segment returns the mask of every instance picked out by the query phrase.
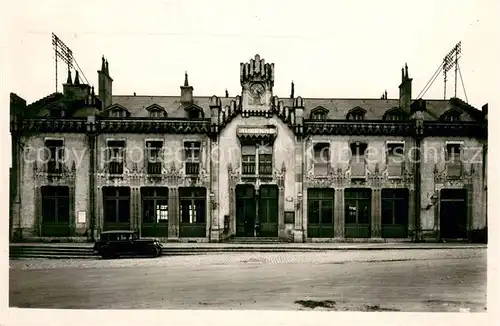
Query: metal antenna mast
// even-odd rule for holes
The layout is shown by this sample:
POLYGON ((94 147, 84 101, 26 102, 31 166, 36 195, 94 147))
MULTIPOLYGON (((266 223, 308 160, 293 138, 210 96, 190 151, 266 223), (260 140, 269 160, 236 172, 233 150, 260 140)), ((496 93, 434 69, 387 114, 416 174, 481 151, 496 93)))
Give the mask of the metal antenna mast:
POLYGON ((459 56, 461 52, 461 42, 458 42, 446 56, 444 57, 443 62, 444 85, 444 99, 446 99, 447 74, 450 69, 455 68, 455 87, 454 91, 455 91, 454 95, 456 98, 457 94, 457 82, 458 78, 457 74, 458 70, 458 61, 460 57, 459 56))
POLYGON ((52 34, 52 43, 54 48, 55 54, 55 62, 56 84, 56 91, 57 93, 58 85, 58 58, 60 59, 67 64, 68 70, 69 72, 72 67, 73 69, 73 55, 71 49, 69 49, 53 32, 52 34))

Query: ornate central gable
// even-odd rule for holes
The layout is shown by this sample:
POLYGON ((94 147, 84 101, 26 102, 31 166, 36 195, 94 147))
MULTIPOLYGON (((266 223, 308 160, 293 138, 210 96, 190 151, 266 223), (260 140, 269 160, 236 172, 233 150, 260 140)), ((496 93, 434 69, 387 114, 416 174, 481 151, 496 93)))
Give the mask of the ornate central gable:
POLYGON ((258 125, 250 126, 242 125, 237 127, 237 136, 240 141, 246 143, 251 143, 266 142, 273 143, 277 136, 277 127, 274 125, 258 125))
POLYGON ((265 63, 265 60, 260 58, 261 57, 257 54, 253 60, 251 58, 249 62, 240 64, 240 80, 242 88, 242 100, 243 110, 258 111, 268 111, 270 107, 272 95, 272 89, 274 85, 274 64, 265 63))

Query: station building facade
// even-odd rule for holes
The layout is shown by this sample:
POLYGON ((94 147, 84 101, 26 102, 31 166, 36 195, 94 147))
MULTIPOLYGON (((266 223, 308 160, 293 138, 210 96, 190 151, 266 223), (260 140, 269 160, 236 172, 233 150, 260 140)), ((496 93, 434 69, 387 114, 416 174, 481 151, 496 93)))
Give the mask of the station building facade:
POLYGON ((144 237, 154 237, 166 241, 222 242, 240 238, 275 239, 292 242, 375 241, 434 241, 447 240, 484 241, 487 228, 487 104, 478 109, 457 98, 446 100, 412 99, 412 82, 406 65, 401 71, 398 99, 388 99, 387 93, 376 99, 304 98, 295 95, 293 82, 290 95, 282 98, 273 93, 274 66, 257 55, 240 66, 241 95, 196 97, 186 75, 179 96, 114 95, 108 61, 103 58, 98 75, 98 90, 81 82, 77 72, 73 79, 70 72, 62 93, 55 93, 30 104, 12 92, 10 106, 12 149, 10 229, 11 241, 42 240, 93 240, 104 230, 135 229, 144 237))

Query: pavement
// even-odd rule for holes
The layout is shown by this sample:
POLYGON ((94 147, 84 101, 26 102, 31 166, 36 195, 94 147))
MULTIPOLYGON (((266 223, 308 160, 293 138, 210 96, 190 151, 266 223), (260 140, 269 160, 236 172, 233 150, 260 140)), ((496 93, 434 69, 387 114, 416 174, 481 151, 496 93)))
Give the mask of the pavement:
POLYGON ((9 280, 9 306, 14 307, 32 308, 113 309, 132 309, 279 310, 392 311, 424 312, 431 311, 459 311, 486 312, 486 248, 461 249, 456 250, 439 249, 346 251, 222 253, 188 256, 168 256, 151 259, 142 258, 107 260, 63 259, 59 260, 39 259, 10 260, 9 280))
MULTIPOLYGON (((400 250, 423 249, 474 249, 487 248, 487 244, 476 244, 456 242, 442 243, 400 243, 396 242, 368 243, 364 242, 354 243, 341 242, 337 243, 266 243, 262 244, 258 243, 205 243, 166 242, 162 244, 164 248, 181 249, 221 249, 250 248, 296 249, 311 250, 400 250)), ((31 246, 58 247, 79 247, 92 248, 93 243, 47 243, 10 243, 10 247, 27 247, 31 246)))

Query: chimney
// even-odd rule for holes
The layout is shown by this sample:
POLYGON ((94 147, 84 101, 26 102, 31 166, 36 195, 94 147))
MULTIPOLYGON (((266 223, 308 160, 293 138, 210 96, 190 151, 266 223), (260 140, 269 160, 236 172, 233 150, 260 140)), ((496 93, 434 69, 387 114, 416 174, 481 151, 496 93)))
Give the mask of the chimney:
POLYGON ((68 73, 67 82, 63 86, 63 93, 66 98, 72 100, 81 100, 87 98, 91 93, 91 89, 90 85, 80 83, 79 74, 78 70, 75 73, 75 78, 73 83, 72 79, 71 70, 68 69, 68 73))
POLYGON ((402 73, 402 81, 399 87, 400 92, 399 93, 399 107, 405 111, 409 111, 412 99, 412 78, 409 78, 408 70, 408 66, 405 62, 405 67, 401 69, 402 73))
POLYGON ((103 55, 102 59, 101 70, 98 71, 98 96, 101 101, 103 105, 103 109, 109 107, 112 103, 112 84, 113 80, 109 74, 109 65, 107 61, 103 55))
POLYGON ((291 93, 290 98, 292 98, 293 100, 294 96, 294 83, 292 80, 291 85, 291 93))
POLYGON ((193 101, 193 87, 191 86, 189 86, 188 79, 188 75, 186 71, 185 73, 185 77, 184 86, 181 86, 181 103, 192 103, 193 101))

